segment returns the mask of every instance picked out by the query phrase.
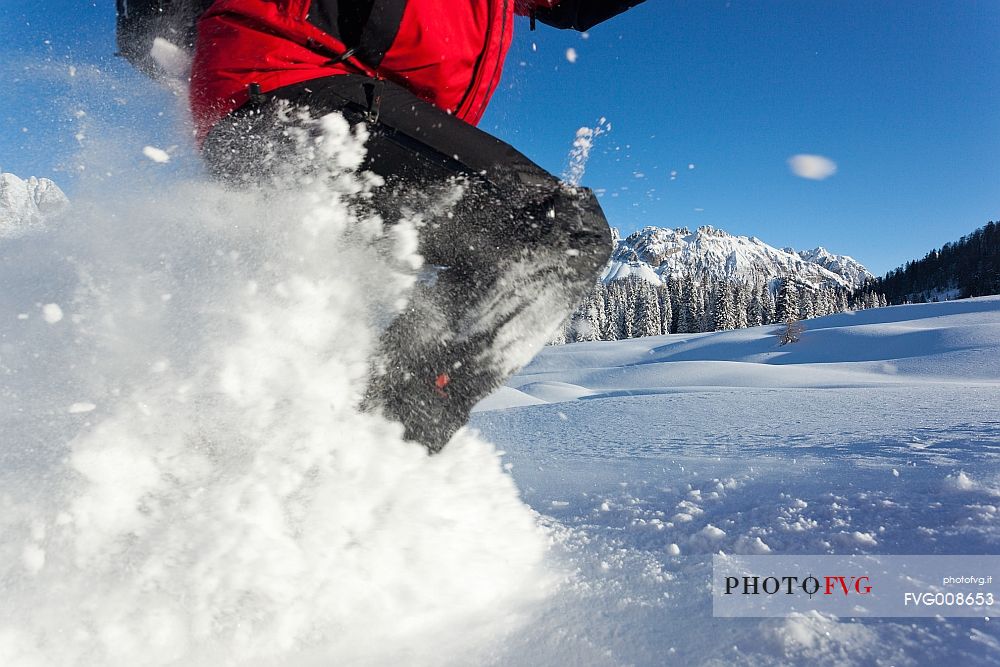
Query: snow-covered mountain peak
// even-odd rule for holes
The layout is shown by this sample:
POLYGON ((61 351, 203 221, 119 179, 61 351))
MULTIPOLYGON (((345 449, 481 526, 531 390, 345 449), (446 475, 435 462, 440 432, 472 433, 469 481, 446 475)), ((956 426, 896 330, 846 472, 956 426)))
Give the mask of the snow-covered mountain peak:
POLYGON ((54 182, 48 179, 31 177, 25 180, 11 173, 0 173, 0 238, 18 236, 33 228, 42 227, 46 218, 59 214, 68 204, 68 198, 54 182))
POLYGON ((635 274, 654 282, 691 275, 700 280, 705 277, 751 283, 789 277, 815 286, 826 282, 853 289, 872 276, 864 266, 847 256, 833 254, 821 247, 811 251, 797 253, 791 248, 780 250, 755 237, 737 236, 711 226, 698 227, 693 233, 686 227, 672 229, 649 226, 633 233, 618 242, 604 280, 609 281, 635 274))
POLYGON ((698 236, 711 237, 721 237, 728 236, 728 233, 723 230, 720 230, 710 225, 699 226, 696 232, 698 236))
POLYGON ((821 266, 847 279, 856 286, 860 286, 867 280, 874 278, 865 266, 850 256, 844 255, 838 255, 830 252, 821 245, 813 249, 796 253, 804 260, 821 266))

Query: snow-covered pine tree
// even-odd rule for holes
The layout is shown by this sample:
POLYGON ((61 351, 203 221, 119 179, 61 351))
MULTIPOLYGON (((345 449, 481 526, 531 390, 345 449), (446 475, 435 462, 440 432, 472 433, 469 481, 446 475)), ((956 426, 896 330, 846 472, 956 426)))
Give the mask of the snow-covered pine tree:
POLYGON ((567 333, 571 325, 569 321, 568 321, 555 332, 552 337, 547 343, 547 345, 562 345, 567 343, 567 333))
POLYGON ((800 291, 799 296, 798 319, 803 320, 811 319, 815 317, 815 290, 806 286, 800 291))
POLYGON ((836 296, 836 312, 843 312, 849 310, 848 291, 844 289, 838 289, 836 296))
POLYGON ((734 327, 738 329, 747 328, 749 324, 748 312, 752 295, 751 286, 743 281, 736 282, 735 301, 734 307, 735 309, 735 318, 734 327))
POLYGON ((802 290, 805 300, 799 294, 798 288, 791 279, 787 278, 782 281, 777 300, 777 307, 781 314, 783 325, 779 335, 781 345, 798 342, 804 330, 804 325, 799 321, 803 302, 812 302, 809 288, 802 290))
POLYGON ((633 333, 635 337, 658 335, 662 334, 662 327, 659 300, 655 286, 643 279, 630 277, 630 281, 634 279, 633 288, 634 299, 636 303, 636 322, 633 333))
POLYGON ((678 308, 677 333, 693 333, 697 331, 696 316, 696 309, 694 302, 696 297, 693 279, 690 274, 683 277, 678 286, 678 308))
POLYGON ((761 285, 762 289, 763 324, 770 324, 776 321, 776 306, 774 298, 772 294, 769 281, 765 280, 761 285))
POLYGON ((609 302, 611 298, 609 285, 600 281, 601 298, 600 305, 603 310, 601 317, 601 333, 600 331, 601 340, 611 340, 610 335, 611 327, 611 307, 609 302))
POLYGON ((672 333, 673 319, 673 315, 671 289, 669 285, 669 278, 667 278, 668 283, 657 286, 656 289, 660 309, 661 325, 661 329, 662 333, 667 334, 672 333))
POLYGON ((578 337, 579 341, 594 341, 601 340, 601 322, 603 318, 603 309, 601 289, 601 284, 597 283, 585 302, 583 310, 583 316, 578 337))
POLYGON ((670 292, 672 315, 673 316, 671 330, 672 333, 678 333, 679 321, 679 314, 681 310, 681 304, 680 297, 682 280, 672 279, 668 284, 670 292))
POLYGON ((626 317, 624 292, 621 280, 612 281, 607 287, 608 291, 606 302, 608 325, 606 340, 620 340, 625 338, 625 321, 626 317))
POLYGON ((775 321, 780 322, 785 322, 791 317, 797 320, 799 317, 799 297, 797 288, 790 278, 781 278, 775 305, 775 321))
POLYGON ((634 287, 634 281, 631 276, 625 280, 617 281, 621 284, 624 316, 624 338, 632 338, 636 337, 637 321, 637 306, 634 287))
POLYGON ((840 295, 846 291, 842 286, 836 286, 829 292, 829 300, 830 314, 841 312, 840 303, 840 295))
POLYGON ((597 289, 598 295, 597 304, 600 309, 600 312, 598 320, 599 324, 599 340, 609 340, 608 336, 610 327, 609 315, 610 311, 608 305, 609 294, 608 285, 598 280, 597 289))
POLYGON ((735 327, 736 316, 735 311, 734 284, 728 281, 724 281, 715 284, 715 297, 714 330, 719 331, 733 330, 735 327))
POLYGON ((821 317, 830 314, 830 304, 829 295, 832 288, 829 284, 824 283, 817 288, 814 301, 814 317, 821 317))
POLYGON ((766 289, 766 283, 755 283, 750 290, 751 295, 750 302, 747 309, 747 326, 753 327, 761 325, 765 323, 765 316, 764 293, 766 289))
POLYGON ((694 293, 696 297, 692 299, 692 304, 696 309, 693 313, 696 325, 696 332, 706 332, 711 330, 714 325, 712 314, 711 293, 709 289, 709 279, 706 274, 700 282, 695 283, 694 293))

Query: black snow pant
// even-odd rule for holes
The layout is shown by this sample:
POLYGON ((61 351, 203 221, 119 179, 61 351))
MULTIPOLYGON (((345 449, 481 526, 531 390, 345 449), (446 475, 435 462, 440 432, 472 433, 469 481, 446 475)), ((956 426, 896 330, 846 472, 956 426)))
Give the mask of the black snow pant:
POLYGON ((366 123, 370 133, 364 167, 387 180, 377 206, 387 222, 395 221, 403 206, 417 207, 428 193, 452 191, 460 182, 465 192, 446 213, 428 216, 419 233, 419 249, 426 263, 439 268, 433 281, 419 286, 407 309, 383 333, 363 405, 403 424, 406 437, 424 444, 432 453, 441 449, 468 419, 471 408, 523 366, 553 335, 594 284, 611 253, 610 227, 592 191, 565 185, 510 146, 422 100, 400 86, 359 75, 340 75, 284 88, 257 99, 222 121, 210 134, 203 149, 209 169, 220 178, 237 184, 264 178, 285 150, 277 111, 284 100, 315 118, 338 111, 353 123, 366 123))

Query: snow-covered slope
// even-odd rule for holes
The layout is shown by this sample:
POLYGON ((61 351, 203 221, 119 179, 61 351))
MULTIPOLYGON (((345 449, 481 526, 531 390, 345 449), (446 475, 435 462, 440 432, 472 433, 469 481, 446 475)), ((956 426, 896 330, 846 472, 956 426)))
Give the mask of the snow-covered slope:
POLYGON ((554 665, 567 663, 595 665, 877 665, 1000 664, 1000 625, 983 618, 842 619, 816 614, 774 619, 714 618, 710 590, 712 554, 997 554, 1000 542, 1000 297, 884 308, 813 319, 799 343, 778 347, 775 326, 705 334, 675 335, 547 348, 502 390, 479 405, 473 424, 506 451, 506 461, 527 502, 554 527, 557 554, 578 574, 538 614, 538 620, 510 644, 505 659, 511 664, 554 665))
POLYGON ((803 322, 806 330, 799 343, 781 346, 777 338, 782 325, 704 334, 657 336, 623 341, 588 343, 547 348, 507 386, 507 400, 513 399, 511 388, 547 402, 554 402, 550 384, 577 388, 571 394, 585 394, 591 398, 609 393, 658 393, 710 387, 767 387, 778 388, 911 383, 916 379, 939 380, 943 378, 1000 383, 1000 296, 933 304, 920 304, 842 313, 803 322))
POLYGON ((46 218, 60 213, 68 204, 68 198, 55 183, 48 179, 31 177, 25 180, 9 173, 0 173, 0 238, 9 238, 19 236, 31 229, 42 227, 46 218))
POLYGON ((849 257, 830 254, 823 248, 797 253, 789 249, 779 250, 754 237, 736 236, 705 225, 692 232, 686 228, 671 229, 647 227, 618 241, 610 265, 604 275, 605 282, 634 274, 654 282, 660 282, 656 276, 677 278, 690 274, 699 279, 704 275, 719 280, 725 279, 757 283, 790 276, 813 285, 829 283, 851 288, 859 286, 872 275, 862 265, 849 257))

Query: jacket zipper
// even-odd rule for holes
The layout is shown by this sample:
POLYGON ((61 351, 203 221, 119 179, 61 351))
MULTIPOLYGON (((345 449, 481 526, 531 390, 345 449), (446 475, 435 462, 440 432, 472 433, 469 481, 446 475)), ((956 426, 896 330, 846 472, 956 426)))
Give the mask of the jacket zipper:
MULTIPOLYGON (((463 97, 456 109, 456 115, 462 117, 474 107, 479 87, 482 81, 482 75, 484 68, 489 65, 486 61, 491 49, 494 21, 491 19, 485 38, 484 48, 475 66, 470 84, 463 97)), ((496 72, 500 65, 499 56, 508 27, 508 7, 511 0, 501 0, 500 9, 502 16, 499 48, 494 59, 492 77, 496 77, 496 72)))
POLYGON ((494 60, 494 64, 493 71, 490 78, 486 93, 488 98, 496 88, 503 64, 504 45, 506 41, 509 28, 509 23, 513 18, 513 10, 508 11, 508 4, 514 0, 504 0, 503 9, 503 19, 500 38, 498 45, 497 57, 494 60))

